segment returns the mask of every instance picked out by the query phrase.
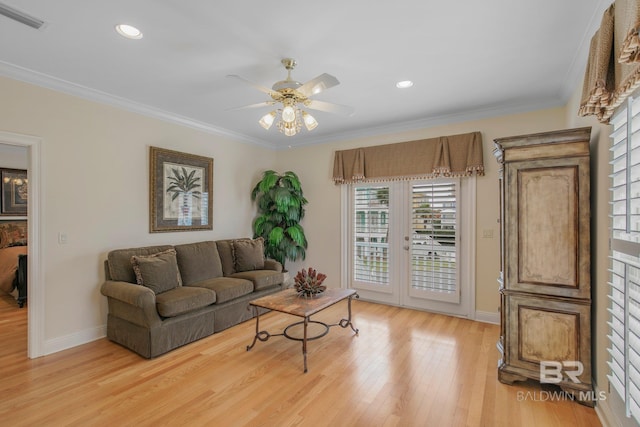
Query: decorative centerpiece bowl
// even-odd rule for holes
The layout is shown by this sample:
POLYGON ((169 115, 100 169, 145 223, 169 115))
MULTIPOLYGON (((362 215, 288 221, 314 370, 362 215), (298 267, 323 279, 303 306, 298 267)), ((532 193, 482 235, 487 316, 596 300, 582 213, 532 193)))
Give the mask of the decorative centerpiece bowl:
POLYGON ((326 290, 326 286, 322 285, 327 275, 318 272, 310 266, 307 270, 303 269, 297 273, 294 279, 294 286, 299 296, 312 297, 322 293, 326 290))

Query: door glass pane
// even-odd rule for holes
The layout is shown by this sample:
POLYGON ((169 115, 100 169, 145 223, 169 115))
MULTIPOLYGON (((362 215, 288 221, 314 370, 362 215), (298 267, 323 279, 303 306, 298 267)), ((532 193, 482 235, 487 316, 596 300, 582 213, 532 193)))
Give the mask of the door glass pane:
POLYGON ((456 188, 455 182, 416 183, 412 186, 411 245, 411 286, 415 289, 434 291, 445 293, 457 293, 457 249, 456 245, 457 221, 456 188))
POLYGON ((376 186, 354 186, 354 216, 353 255, 353 280, 360 282, 385 285, 389 283, 388 257, 389 253, 388 241, 389 233, 389 187, 382 185, 376 186))

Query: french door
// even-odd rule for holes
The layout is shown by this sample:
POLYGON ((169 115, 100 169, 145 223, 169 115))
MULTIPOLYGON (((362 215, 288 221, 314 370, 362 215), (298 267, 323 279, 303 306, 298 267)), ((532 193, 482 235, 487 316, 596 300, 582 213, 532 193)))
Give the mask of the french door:
POLYGON ((472 300, 473 264, 471 256, 475 243, 471 237, 475 203, 469 203, 475 194, 475 180, 439 179, 431 180, 354 184, 349 187, 345 202, 349 207, 346 217, 346 241, 343 247, 347 253, 344 273, 348 287, 358 290, 361 298, 372 301, 434 311, 465 317, 469 317, 472 300))

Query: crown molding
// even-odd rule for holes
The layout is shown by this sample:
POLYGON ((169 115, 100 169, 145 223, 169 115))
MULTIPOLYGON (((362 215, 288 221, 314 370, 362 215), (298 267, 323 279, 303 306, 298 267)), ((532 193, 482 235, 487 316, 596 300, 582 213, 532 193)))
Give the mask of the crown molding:
POLYGON ((533 102, 521 102, 507 103, 475 109, 410 121, 364 128, 356 131, 336 133, 320 137, 304 139, 297 143, 289 144, 285 147, 276 147, 275 150, 281 150, 325 143, 351 140, 360 138, 419 130, 443 125, 459 123, 523 113, 564 106, 567 100, 559 98, 551 99, 533 102))
POLYGON ((502 104, 421 119, 395 123, 388 125, 366 127, 355 131, 337 132, 315 137, 301 138, 283 145, 253 138, 227 129, 218 127, 199 121, 103 92, 8 63, 0 61, 0 75, 95 102, 108 105, 128 111, 218 136, 275 150, 281 150, 339 141, 343 141, 373 136, 411 131, 437 126, 502 116, 518 113, 528 112, 565 105, 569 95, 558 98, 543 101, 502 104))
POLYGON ((274 145, 235 132, 163 110, 80 85, 12 64, 0 60, 0 75, 6 77, 21 81, 102 104, 108 105, 149 117, 176 124, 207 133, 268 148, 274 148, 274 145))

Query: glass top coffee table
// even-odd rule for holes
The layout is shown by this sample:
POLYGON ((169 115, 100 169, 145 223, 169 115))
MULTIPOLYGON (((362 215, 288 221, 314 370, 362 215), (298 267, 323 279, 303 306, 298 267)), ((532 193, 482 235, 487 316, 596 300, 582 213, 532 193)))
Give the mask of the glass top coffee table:
POLYGON ((351 299, 359 297, 354 289, 326 289, 322 294, 312 297, 299 296, 295 289, 289 289, 257 299, 249 302, 254 308, 256 316, 256 333, 251 344, 247 346, 247 351, 251 350, 258 340, 265 342, 272 336, 283 336, 291 340, 302 341, 302 350, 304 362, 304 372, 307 373, 307 341, 317 339, 326 335, 332 326, 350 327, 357 336, 358 331, 351 322, 351 299), (294 323, 286 327, 282 333, 272 334, 266 331, 261 331, 259 325, 259 308, 263 308, 281 312, 295 316, 302 317, 302 321, 294 323), (328 324, 310 319, 311 316, 345 299, 348 303, 348 317, 334 324, 328 324), (317 326, 320 331, 311 336, 307 336, 309 323, 317 326), (303 327, 302 337, 294 335, 293 330, 301 324, 303 327))

